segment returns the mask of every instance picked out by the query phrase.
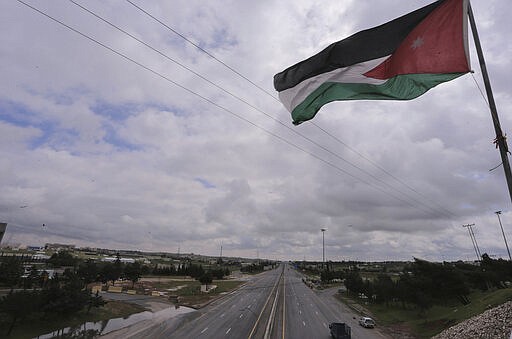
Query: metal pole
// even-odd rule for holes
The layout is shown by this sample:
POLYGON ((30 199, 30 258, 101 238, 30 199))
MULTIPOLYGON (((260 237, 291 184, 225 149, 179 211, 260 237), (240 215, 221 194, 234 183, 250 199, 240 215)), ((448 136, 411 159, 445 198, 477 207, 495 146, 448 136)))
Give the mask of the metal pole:
POLYGON ((475 224, 468 224, 466 225, 461 225, 466 228, 467 228, 473 245, 476 256, 478 261, 480 260, 475 243, 475 241, 473 237, 473 235, 470 229, 471 226, 475 224))
POLYGON ((325 269, 325 238, 324 236, 326 229, 322 228, 321 231, 322 231, 323 243, 323 255, 322 268, 325 269))
POLYGON ((473 230, 472 226, 474 226, 474 224, 470 226, 469 227, 469 228, 472 234, 474 240, 478 255, 479 259, 480 261, 481 259, 481 253, 479 249, 479 247, 477 243, 476 237, 473 230))
POLYGON ((508 245, 503 228, 502 223, 500 217, 500 213, 501 215, 502 211, 496 211, 495 213, 497 214, 498 218, 502 233, 504 239, 508 254, 510 262, 512 259, 508 245))
POLYGON ((325 236, 324 238, 325 232, 322 232, 323 238, 323 263, 325 269, 325 236))
POLYGON ((495 103, 490 83, 482 50, 471 6, 468 2, 468 12, 470 24, 481 69, 487 95, 490 110, 496 134, 496 138, 495 140, 496 144, 499 149, 501 157, 509 192, 510 198, 512 202, 512 174, 507 153, 508 151, 508 147, 506 143, 506 138, 503 136, 495 103))

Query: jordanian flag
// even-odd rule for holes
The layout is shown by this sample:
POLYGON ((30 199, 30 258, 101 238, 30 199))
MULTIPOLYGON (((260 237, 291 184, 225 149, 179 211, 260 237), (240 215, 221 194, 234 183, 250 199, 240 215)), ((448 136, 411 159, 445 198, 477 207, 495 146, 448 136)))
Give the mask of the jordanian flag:
POLYGON ((332 44, 319 53, 290 67, 274 76, 274 87, 279 93, 280 100, 291 113, 294 124, 299 124, 313 118, 323 105, 336 100, 409 100, 417 97, 439 84, 456 78, 470 71, 467 38, 467 0, 441 0, 379 26, 359 32, 347 38, 332 44))

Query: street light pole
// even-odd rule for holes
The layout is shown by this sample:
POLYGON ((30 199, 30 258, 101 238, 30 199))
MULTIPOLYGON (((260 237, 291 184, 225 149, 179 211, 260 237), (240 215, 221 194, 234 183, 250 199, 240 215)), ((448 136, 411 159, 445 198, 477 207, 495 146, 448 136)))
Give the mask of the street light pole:
POLYGON ((326 229, 324 228, 321 229, 323 240, 323 263, 322 268, 325 269, 325 238, 324 236, 326 229))
POLYGON ((503 228, 502 223, 500 217, 500 213, 501 215, 502 211, 497 211, 495 212, 498 217, 498 218, 502 233, 504 239, 508 254, 510 262, 512 259, 508 245, 505 234, 503 228))

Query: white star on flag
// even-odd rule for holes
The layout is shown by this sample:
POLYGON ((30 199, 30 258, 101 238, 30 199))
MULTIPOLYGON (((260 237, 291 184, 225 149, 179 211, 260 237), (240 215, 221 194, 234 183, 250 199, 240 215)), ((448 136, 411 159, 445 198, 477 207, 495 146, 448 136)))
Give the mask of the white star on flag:
POLYGON ((423 45, 424 41, 422 37, 417 37, 413 42, 411 46, 414 50, 418 48, 423 45))

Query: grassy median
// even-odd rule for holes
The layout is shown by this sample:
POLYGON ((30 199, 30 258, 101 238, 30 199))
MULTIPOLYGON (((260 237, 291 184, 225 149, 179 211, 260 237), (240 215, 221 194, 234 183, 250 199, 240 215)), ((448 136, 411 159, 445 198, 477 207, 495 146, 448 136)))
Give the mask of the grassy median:
POLYGON ((179 296, 181 305, 198 308, 222 295, 235 289, 243 283, 241 281, 229 280, 214 280, 210 285, 218 286, 215 289, 211 290, 207 293, 200 291, 201 285, 197 280, 190 280, 186 281, 177 281, 153 282, 153 288, 160 291, 166 291, 170 289, 177 289, 174 291, 170 291, 167 293, 179 296))

